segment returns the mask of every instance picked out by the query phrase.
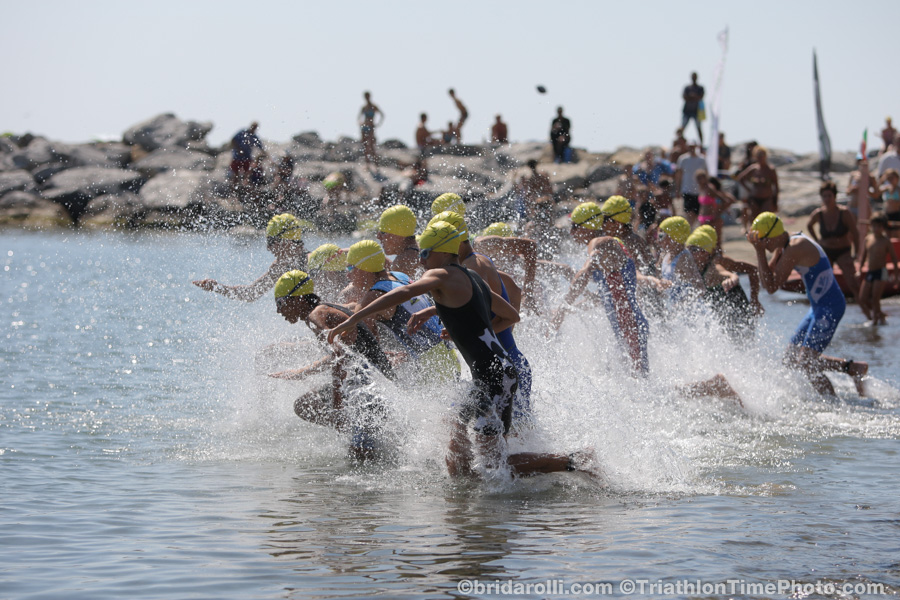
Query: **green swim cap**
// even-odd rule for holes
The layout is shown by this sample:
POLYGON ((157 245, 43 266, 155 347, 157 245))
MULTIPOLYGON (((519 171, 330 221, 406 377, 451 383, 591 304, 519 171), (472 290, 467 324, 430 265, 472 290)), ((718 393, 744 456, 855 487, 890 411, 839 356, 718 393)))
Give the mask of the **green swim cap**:
POLYGON ((383 250, 377 242, 370 240, 363 240, 350 246, 347 256, 347 261, 348 265, 371 273, 377 273, 384 270, 386 258, 383 250))
POLYGON ((687 240, 691 232, 690 225, 687 220, 679 216, 672 216, 662 221, 659 226, 659 230, 662 231, 675 242, 683 245, 687 240))
POLYGON ((594 231, 598 230, 602 227, 603 221, 603 215, 601 207, 594 202, 585 202, 577 206, 571 213, 571 218, 573 225, 579 226, 594 231))
POLYGON ((460 214, 450 211, 444 211, 434 216, 429 222, 429 225, 441 221, 447 222, 454 226, 460 235, 460 242, 468 240, 469 236, 468 230, 464 218, 460 214))
POLYGON ((773 238, 783 234, 785 230, 782 220, 774 213, 770 212, 763 212, 755 218, 751 226, 751 230, 758 232, 760 239, 773 238))
POLYGON ((308 274, 300 270, 292 270, 282 275, 276 283, 274 290, 274 294, 276 299, 287 297, 299 297, 314 293, 314 285, 313 281, 308 274))
POLYGON ((462 199, 458 194, 452 193, 444 193, 436 198, 432 205, 432 214, 435 215, 445 211, 450 211, 461 215, 465 215, 465 205, 462 199))
POLYGON ((300 220, 293 215, 288 213, 273 216, 268 223, 266 229, 266 237, 282 240, 302 241, 302 232, 303 226, 300 220))
POLYGON ((335 244, 327 243, 320 246, 310 253, 308 260, 308 266, 311 271, 319 270, 332 272, 339 271, 346 269, 347 263, 347 255, 335 244))
POLYGON ((482 236, 489 236, 512 237, 514 234, 512 228, 506 222, 495 222, 484 229, 481 233, 482 236))
POLYGON ((415 215, 409 207, 401 204, 397 204, 385 210, 381 215, 378 224, 379 231, 404 237, 409 237, 415 235, 417 223, 415 215))
POLYGON ((419 248, 423 250, 428 249, 438 252, 444 252, 452 254, 458 254, 459 246, 461 242, 461 234, 451 223, 444 221, 438 221, 429 224, 423 232, 418 238, 419 248))

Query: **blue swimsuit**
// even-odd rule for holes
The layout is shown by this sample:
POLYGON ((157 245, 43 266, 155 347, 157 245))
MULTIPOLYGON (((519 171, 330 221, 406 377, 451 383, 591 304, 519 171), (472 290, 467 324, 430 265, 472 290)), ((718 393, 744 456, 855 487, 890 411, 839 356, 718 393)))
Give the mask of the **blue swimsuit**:
MULTIPOLYGON (((692 256, 687 248, 686 248, 671 260, 664 259, 661 269, 661 277, 667 281, 671 281, 673 285, 668 291, 668 296, 670 301, 677 303, 682 301, 689 297, 689 292, 693 290, 693 286, 680 280, 676 273, 677 266, 681 259, 685 259, 695 264, 692 256)), ((700 277, 699 270, 697 270, 698 280, 700 277)))
POLYGON ((649 335, 649 328, 648 323, 639 306, 636 295, 637 278, 634 260, 629 257, 627 262, 615 275, 621 278, 621 283, 617 282, 612 283, 617 289, 611 288, 608 280, 601 270, 592 270, 592 277, 599 286, 600 296, 609 321, 617 338, 624 348, 628 349, 628 343, 623 333, 617 310, 617 301, 622 302, 621 295, 624 295, 624 300, 634 317, 634 324, 637 328, 637 334, 639 346, 639 365, 635 364, 643 375, 649 371, 649 363, 647 346, 649 335), (614 296, 620 296, 617 300, 614 296))
MULTIPOLYGON (((442 342, 441 337, 442 325, 437 316, 431 318, 415 333, 411 335, 407 333, 407 324, 412 314, 431 307, 432 303, 425 295, 412 298, 398 306, 390 320, 381 320, 403 346, 407 353, 414 359, 418 359, 421 355, 442 342)), ((389 272, 398 281, 390 280, 382 280, 375 283, 371 289, 378 291, 387 292, 410 283, 410 278, 403 272, 389 272)))
POLYGON ((790 239, 802 237, 814 244, 819 252, 819 261, 812 267, 797 266, 793 267, 803 278, 810 304, 810 310, 800 324, 790 341, 792 345, 809 348, 820 353, 828 346, 845 311, 846 301, 835 279, 831 264, 822 248, 807 236, 802 234, 795 234, 790 239))

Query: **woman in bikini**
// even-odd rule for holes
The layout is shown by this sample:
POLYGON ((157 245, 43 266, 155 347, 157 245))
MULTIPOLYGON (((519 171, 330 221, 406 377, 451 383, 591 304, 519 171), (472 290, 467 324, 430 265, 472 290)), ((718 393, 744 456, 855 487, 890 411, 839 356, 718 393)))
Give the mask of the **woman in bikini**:
POLYGON ((847 284, 858 302, 859 281, 857 277, 857 267, 855 259, 859 252, 859 239, 856 219, 848 209, 838 205, 836 200, 837 188, 833 182, 824 182, 820 187, 820 197, 823 204, 811 214, 806 228, 813 240, 821 246, 832 266, 839 266, 847 284), (817 225, 818 231, 813 226, 817 225))
POLYGON ((736 181, 751 194, 747 199, 747 205, 744 215, 744 227, 747 231, 751 222, 763 211, 777 212, 777 204, 779 189, 777 173, 767 162, 768 153, 765 147, 758 145, 752 150, 755 162, 745 169, 736 177, 736 181))
POLYGON ((709 225, 713 227, 716 233, 717 247, 721 247, 723 223, 721 216, 729 207, 737 201, 731 194, 722 190, 721 183, 718 178, 709 176, 705 170, 698 170, 695 175, 699 188, 699 203, 700 207, 698 219, 700 225, 709 225))
POLYGON ((383 122, 384 116, 383 112, 372 102, 368 91, 363 93, 366 103, 362 108, 359 115, 359 121, 361 129, 361 139, 364 149, 364 154, 367 165, 375 164, 376 160, 376 149, 375 128, 383 122), (376 125, 375 120, 376 113, 381 117, 379 121, 376 125))

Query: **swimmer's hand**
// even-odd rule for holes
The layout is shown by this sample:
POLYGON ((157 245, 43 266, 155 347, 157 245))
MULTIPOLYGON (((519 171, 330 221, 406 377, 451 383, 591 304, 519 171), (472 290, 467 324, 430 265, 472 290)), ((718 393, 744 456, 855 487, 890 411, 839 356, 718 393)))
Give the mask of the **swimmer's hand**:
POLYGON ((442 328, 441 333, 441 339, 445 341, 452 341, 452 339, 448 331, 444 328, 442 328))
POLYGON ((354 326, 345 321, 334 328, 326 331, 326 338, 329 343, 334 343, 336 339, 340 336, 340 341, 347 341, 350 333, 354 326))
POLYGON ((761 316, 765 313, 765 309, 758 299, 756 299, 751 301, 751 305, 756 315, 761 316))
POLYGON ((432 306, 432 307, 412 314, 407 324, 407 333, 411 335, 417 332, 425 322, 437 314, 436 308, 432 306))
POLYGON ((292 370, 287 370, 268 374, 269 377, 274 378, 286 380, 295 380, 302 379, 305 374, 305 369, 294 369, 292 370))
POLYGON ((750 230, 746 235, 746 240, 758 250, 765 250, 765 239, 760 237, 758 232, 754 230, 750 230))
POLYGON ((196 280, 192 282, 195 285, 206 291, 215 291, 221 285, 214 279, 204 279, 200 280, 196 280))

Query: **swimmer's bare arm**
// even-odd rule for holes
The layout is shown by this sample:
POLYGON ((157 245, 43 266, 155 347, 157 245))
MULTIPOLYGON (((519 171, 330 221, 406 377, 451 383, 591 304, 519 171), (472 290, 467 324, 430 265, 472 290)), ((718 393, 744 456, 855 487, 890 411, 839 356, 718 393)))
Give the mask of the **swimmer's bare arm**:
POLYGON ((745 180, 750 174, 756 170, 756 164, 749 166, 735 177, 735 181, 743 187, 748 191, 752 193, 754 191, 753 188, 746 183, 745 180))
POLYGON ((431 292, 437 289, 445 282, 448 275, 445 269, 433 269, 426 272, 421 279, 393 290, 376 299, 343 322, 326 332, 329 344, 339 335, 346 335, 354 326, 365 318, 401 304, 416 296, 431 292))
POLYGON ((754 265, 743 261, 739 261, 723 256, 719 258, 719 263, 726 269, 734 273, 743 274, 747 274, 750 285, 750 298, 751 302, 759 313, 762 314, 763 308, 759 301, 760 281, 758 268, 754 265))
POLYGON ((193 284, 207 291, 211 291, 222 294, 226 297, 247 302, 252 302, 263 296, 266 292, 272 288, 277 280, 284 273, 277 273, 278 269, 278 264, 276 260, 269 268, 265 274, 249 285, 236 285, 230 286, 222 284, 213 279, 206 279, 193 281, 193 284))
POLYGON ((431 318, 437 315, 437 308, 433 306, 413 314, 412 314, 407 324, 407 332, 411 335, 417 332, 425 322, 426 322, 431 318))
POLYGON ((814 225, 819 222, 822 209, 817 207, 811 214, 806 225, 806 229, 811 237, 818 243, 820 243, 820 240, 813 226, 814 225))
POLYGON ((491 310, 495 315, 491 322, 491 326, 496 333, 502 332, 521 320, 518 311, 508 302, 495 292, 491 292, 491 310))
POLYGON ((760 239, 757 231, 751 231, 747 233, 747 240, 753 245, 757 255, 759 273, 762 286, 770 295, 776 292, 788 278, 795 265, 798 264, 799 257, 797 247, 789 245, 785 251, 777 250, 771 264, 767 262, 765 244, 765 239, 760 239))
POLYGON ((593 259, 589 258, 585 264, 575 275, 570 284, 570 288, 563 301, 563 303, 554 313, 551 318, 550 323, 551 328, 556 331, 560 328, 567 312, 584 291, 589 281, 591 271, 593 264, 593 259))
POLYGON ((521 308, 521 303, 523 295, 523 290, 516 283, 510 275, 502 271, 498 271, 498 274, 506 289, 509 297, 509 302, 518 312, 521 308))
POLYGON ((287 370, 268 374, 269 377, 287 380, 301 380, 311 375, 325 371, 333 364, 334 360, 333 356, 327 356, 303 368, 287 370))

